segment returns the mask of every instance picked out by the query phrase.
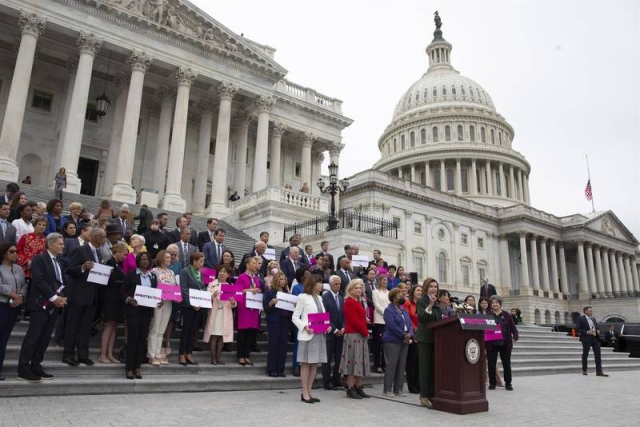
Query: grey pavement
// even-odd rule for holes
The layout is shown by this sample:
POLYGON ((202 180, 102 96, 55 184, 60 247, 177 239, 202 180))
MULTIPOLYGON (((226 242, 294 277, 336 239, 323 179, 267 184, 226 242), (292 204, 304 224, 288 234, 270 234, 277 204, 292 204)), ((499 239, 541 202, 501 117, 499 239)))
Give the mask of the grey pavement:
POLYGON ((366 391, 375 398, 357 401, 346 399, 344 391, 317 390, 314 395, 323 402, 314 404, 301 403, 299 390, 192 393, 168 393, 149 394, 25 397, 0 399, 0 426, 64 426, 68 425, 91 426, 199 426, 205 423, 217 426, 309 426, 384 425, 416 425, 463 426, 487 426, 491 425, 605 427, 638 425, 640 409, 637 385, 640 381, 640 371, 613 372, 609 378, 600 378, 591 373, 586 377, 579 374, 514 378, 514 392, 498 388, 495 392, 487 390, 489 412, 460 416, 418 407, 416 394, 394 399, 382 398, 381 385, 366 391))

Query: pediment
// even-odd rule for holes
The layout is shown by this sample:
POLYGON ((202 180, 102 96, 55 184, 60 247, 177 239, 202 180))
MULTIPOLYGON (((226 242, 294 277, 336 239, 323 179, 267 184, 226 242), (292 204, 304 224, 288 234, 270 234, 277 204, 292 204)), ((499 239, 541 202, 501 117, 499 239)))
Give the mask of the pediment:
POLYGON ((626 240, 630 243, 638 244, 638 242, 633 235, 616 216, 613 212, 607 211, 588 220, 584 225, 588 228, 601 233, 620 239, 626 240))
POLYGON ((288 72, 254 43, 239 35, 234 33, 201 10, 186 0, 84 0, 84 2, 92 4, 97 8, 117 14, 121 19, 124 15, 128 18, 148 28, 155 28, 161 32, 173 33, 177 37, 185 41, 198 45, 206 51, 210 51, 241 62, 249 61, 260 66, 281 79, 288 72))

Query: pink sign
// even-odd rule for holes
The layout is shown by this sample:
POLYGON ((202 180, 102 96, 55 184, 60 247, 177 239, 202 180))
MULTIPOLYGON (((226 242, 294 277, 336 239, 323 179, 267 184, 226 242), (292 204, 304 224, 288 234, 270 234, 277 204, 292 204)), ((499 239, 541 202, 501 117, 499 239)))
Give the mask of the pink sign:
POLYGON ((244 294, 242 285, 222 284, 220 286, 220 301, 228 301, 232 297, 238 302, 244 301, 244 294))
POLYGON ((203 283, 206 285, 213 281, 216 277, 217 273, 216 270, 210 268, 202 267, 200 271, 202 278, 203 283))
POLYGON ((162 283, 158 283, 157 288, 162 290, 162 301, 169 301, 182 302, 182 298, 181 289, 179 285, 167 284, 162 283))
POLYGON ((502 337, 503 338, 501 329, 497 329, 499 330, 485 330, 484 333, 484 338, 485 342, 488 341, 493 341, 502 340, 502 337))
POLYGON ((326 333, 330 326, 330 315, 327 311, 323 313, 312 313, 308 314, 308 327, 315 333, 326 333))

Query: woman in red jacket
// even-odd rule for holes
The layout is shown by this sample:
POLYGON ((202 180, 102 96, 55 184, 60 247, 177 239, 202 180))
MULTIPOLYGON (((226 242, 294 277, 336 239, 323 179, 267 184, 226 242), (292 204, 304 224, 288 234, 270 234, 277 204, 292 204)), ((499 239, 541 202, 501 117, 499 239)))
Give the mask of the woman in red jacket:
MULTIPOLYGON (((418 355, 417 342, 414 337, 409 345, 405 369, 408 388, 410 393, 415 394, 420 393, 418 371, 418 355)), ((404 306, 409 314, 414 331, 418 328, 417 303, 422 296, 422 287, 418 285, 414 285, 410 290, 404 306)))
POLYGON ((360 279, 354 279, 349 282, 346 288, 346 296, 344 304, 344 317, 345 321, 344 326, 344 340, 340 368, 340 372, 347 377, 347 397, 357 399, 370 398, 362 389, 362 377, 370 374, 370 360, 367 340, 368 336, 368 331, 364 307, 361 302, 361 298, 364 291, 364 282, 360 279))

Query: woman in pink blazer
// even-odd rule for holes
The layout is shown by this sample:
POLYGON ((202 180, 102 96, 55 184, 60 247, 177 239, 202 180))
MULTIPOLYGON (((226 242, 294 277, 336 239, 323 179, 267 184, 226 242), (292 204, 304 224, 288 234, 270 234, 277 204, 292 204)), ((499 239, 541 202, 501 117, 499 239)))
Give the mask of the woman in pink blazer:
MULTIPOLYGON (((237 351, 238 363, 243 366, 248 365, 252 366, 253 362, 249 359, 251 347, 255 339, 260 322, 260 311, 256 309, 247 308, 244 300, 238 302, 237 308, 238 324, 238 336, 237 351)), ((259 261, 259 257, 253 257, 248 260, 246 264, 246 271, 237 278, 236 285, 242 285, 245 294, 250 293, 256 294, 261 292, 261 283, 258 275, 259 261)))

